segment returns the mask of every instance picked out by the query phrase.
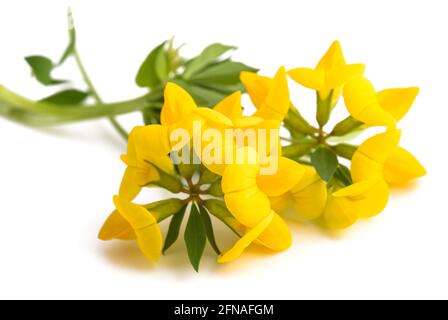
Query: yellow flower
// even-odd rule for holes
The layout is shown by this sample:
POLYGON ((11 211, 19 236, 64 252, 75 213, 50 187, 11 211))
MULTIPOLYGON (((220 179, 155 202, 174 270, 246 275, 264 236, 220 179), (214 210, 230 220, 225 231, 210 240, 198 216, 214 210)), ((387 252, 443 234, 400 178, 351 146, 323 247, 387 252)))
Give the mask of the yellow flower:
POLYGON ((397 122, 401 120, 407 113, 412 105, 418 94, 419 88, 400 88, 383 90, 377 93, 374 87, 370 81, 363 77, 359 77, 350 81, 345 87, 343 92, 345 104, 352 117, 370 126, 385 126, 389 128, 394 128, 397 122))
POLYGON ((306 220, 314 220, 318 218, 322 215, 327 202, 327 187, 325 182, 320 177, 314 168, 309 166, 302 166, 304 173, 299 182, 288 192, 282 195, 275 197, 270 197, 271 205, 274 210, 280 213, 286 211, 292 203, 295 212, 302 218, 306 220))
POLYGON ((140 249, 145 256, 152 262, 158 261, 161 255, 163 244, 163 239, 161 231, 156 218, 146 208, 132 203, 118 196, 114 196, 114 201, 116 209, 107 220, 99 234, 99 238, 106 241, 114 239, 127 240, 131 240, 136 239, 140 249))
POLYGON ((261 76, 255 73, 247 72, 242 72, 240 78, 257 110, 254 116, 268 120, 272 120, 283 121, 290 107, 290 97, 285 67, 281 67, 276 74, 273 79, 261 76))
POLYGON ((216 126, 216 124, 205 125, 203 129, 211 128, 219 130, 222 139, 219 141, 202 141, 201 145, 202 149, 200 152, 202 156, 211 156, 206 150, 216 151, 218 148, 223 160, 219 163, 210 163, 204 162, 204 165, 215 174, 222 175, 229 158, 232 163, 235 159, 236 153, 236 149, 247 146, 251 143, 250 139, 245 137, 253 136, 252 147, 257 147, 258 154, 268 156, 274 151, 281 152, 281 147, 280 138, 278 132, 280 128, 281 122, 277 120, 265 119, 255 116, 243 116, 243 110, 241 104, 241 92, 236 92, 224 99, 214 107, 213 111, 218 112, 229 119, 232 123, 232 127, 220 126, 216 126), (239 136, 246 139, 239 139, 237 135, 233 135, 229 137, 225 134, 224 129, 232 129, 240 132, 239 136), (271 135, 271 130, 275 130, 275 135, 271 135), (209 146, 215 146, 215 148, 209 148, 209 146), (263 132, 267 134, 259 134, 263 132), (229 157, 228 153, 232 153, 229 157))
POLYGON ((330 47, 327 52, 320 61, 315 69, 303 68, 299 68, 291 70, 288 73, 291 78, 300 84, 308 88, 316 90, 322 100, 326 100, 333 90, 333 101, 337 101, 340 96, 342 88, 346 82, 355 77, 363 74, 365 70, 365 66, 362 64, 347 64, 343 55, 339 41, 335 41, 330 47))
POLYGON ((384 179, 390 184, 404 184, 412 180, 426 175, 426 170, 413 155, 404 149, 398 146, 402 132, 398 130, 393 130, 375 136, 362 143, 353 156, 351 169, 353 180, 356 182, 372 179, 384 179))
POLYGON ((161 124, 170 128, 170 131, 181 128, 187 130, 192 137, 193 129, 193 121, 200 121, 202 124, 209 123, 215 126, 231 127, 232 125, 231 121, 221 113, 208 108, 199 108, 196 104, 191 96, 182 88, 176 84, 172 83, 167 83, 164 93, 164 105, 161 111, 161 124))
POLYGON ((319 175, 313 167, 305 166, 305 174, 298 184, 291 190, 293 201, 294 210, 299 216, 307 220, 313 220, 318 218, 321 216, 327 200, 327 190, 326 183, 321 179, 319 175))
POLYGON ((222 178, 222 187, 226 204, 229 210, 238 222, 247 227, 249 231, 232 247, 224 252, 217 260, 221 263, 230 262, 238 257, 246 247, 256 240, 256 242, 274 251, 286 250, 291 244, 291 235, 287 226, 277 213, 272 210, 269 198, 281 195, 287 192, 298 183, 304 173, 302 166, 291 160, 284 158, 279 158, 279 167, 277 173, 272 175, 260 175, 261 168, 256 151, 250 148, 242 148, 246 160, 241 164, 231 164, 227 165, 222 178))
POLYGON ((168 154, 171 150, 167 128, 159 125, 152 125, 144 127, 135 127, 130 134, 127 149, 127 154, 122 156, 122 160, 127 166, 120 188, 119 195, 122 198, 131 201, 138 195, 142 187, 156 181, 160 178, 158 171, 155 166, 169 174, 174 174, 174 166, 168 154))
POLYGON ((330 195, 323 214, 325 225, 331 229, 341 229, 349 227, 353 224, 360 218, 368 218, 376 215, 383 211, 387 204, 389 197, 389 188, 386 182, 382 179, 372 179, 365 181, 359 182, 339 190, 330 195))

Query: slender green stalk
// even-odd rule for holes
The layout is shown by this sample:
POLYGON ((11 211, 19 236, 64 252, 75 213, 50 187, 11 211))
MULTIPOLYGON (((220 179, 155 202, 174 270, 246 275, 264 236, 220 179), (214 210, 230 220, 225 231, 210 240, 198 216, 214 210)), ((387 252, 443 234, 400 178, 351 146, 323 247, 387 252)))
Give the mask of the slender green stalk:
POLYGON ((9 119, 28 125, 41 127, 44 126, 61 124, 95 119, 125 114, 146 109, 160 99, 159 93, 150 93, 137 98, 121 102, 106 104, 100 104, 91 106, 79 105, 69 105, 63 107, 44 102, 34 101, 21 96, 0 85, 0 114, 9 119))
MULTIPOLYGON (((92 82, 83 64, 79 54, 77 50, 75 48, 74 52, 74 56, 76 61, 76 63, 83 78, 83 79, 88 87, 90 92, 92 95, 97 104, 101 104, 102 105, 104 104, 102 100, 92 82)), ((112 125, 123 138, 127 141, 128 139, 128 134, 126 130, 122 127, 114 117, 110 116, 111 117, 107 117, 112 125)))

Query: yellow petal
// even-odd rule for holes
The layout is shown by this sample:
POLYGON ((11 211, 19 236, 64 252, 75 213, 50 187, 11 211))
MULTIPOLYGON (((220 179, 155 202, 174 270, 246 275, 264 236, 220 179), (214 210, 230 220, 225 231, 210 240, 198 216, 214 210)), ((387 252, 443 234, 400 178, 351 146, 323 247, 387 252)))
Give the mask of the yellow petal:
POLYGON ((362 153, 373 160, 380 163, 384 163, 391 155, 395 150, 399 143, 401 136, 401 130, 396 130, 390 131, 376 135, 362 143, 356 151, 362 153))
POLYGON ((358 214, 357 209, 353 203, 349 200, 345 198, 337 198, 330 195, 328 199, 327 205, 324 211, 324 218, 325 224, 328 228, 333 229, 342 229, 347 228, 352 225, 356 222, 358 218, 358 214))
POLYGON ((252 165, 246 164, 248 165, 227 165, 224 172, 222 180, 222 189, 224 193, 229 193, 241 191, 251 188, 256 186, 257 182, 257 178, 259 171, 259 165, 257 164, 252 165))
POLYGON ((266 119, 273 119, 277 120, 282 121, 288 112, 290 105, 290 97, 285 67, 281 67, 278 71, 273 80, 272 85, 264 103, 254 115, 266 119))
POLYGON ((351 80, 344 88, 343 94, 346 107, 352 117, 370 126, 385 126, 392 128, 396 125, 396 121, 394 117, 384 110, 381 106, 378 101, 376 92, 371 82, 367 79, 363 77, 358 77, 351 80))
POLYGON ((414 156, 406 150, 398 146, 393 153, 387 160, 384 167, 384 176, 387 182, 391 184, 398 185, 405 184, 412 180, 422 177, 426 175, 426 170, 414 156))
POLYGON ((241 92, 238 91, 229 96, 224 99, 217 105, 214 108, 215 111, 219 112, 228 118, 234 120, 232 119, 237 119, 242 117, 243 115, 241 103, 241 92))
POLYGON ((107 219, 99 233, 98 237, 100 240, 107 241, 115 239, 124 240, 131 240, 135 239, 135 235, 134 231, 132 227, 126 219, 121 215, 116 209, 107 219))
POLYGON ((250 72, 241 72, 240 77, 241 82, 245 87, 253 103, 257 109, 261 108, 267 97, 271 89, 273 80, 270 78, 258 75, 258 74, 250 72))
POLYGON ((354 182, 360 182, 365 180, 374 179, 378 179, 383 178, 383 174, 384 164, 375 161, 363 154, 364 153, 356 152, 352 158, 351 167, 351 172, 352 178, 354 182))
POLYGON ((241 191, 225 194, 224 198, 228 209, 239 222, 247 227, 251 228, 256 225, 271 212, 270 202, 268 197, 257 187, 254 187, 241 191))
POLYGON ((292 240, 291 233, 287 225, 283 219, 279 215, 274 212, 274 216, 271 222, 267 228, 260 235, 257 239, 257 243, 259 243, 268 248, 274 251, 282 251, 287 249, 291 246, 292 240))
POLYGON ((149 211, 143 207, 122 199, 118 197, 114 197, 114 202, 117 209, 123 217, 127 220, 134 230, 136 235, 139 247, 143 254, 151 261, 158 261, 160 257, 163 245, 163 238, 157 221, 149 211))
POLYGON ((134 136, 136 149, 138 157, 155 165, 162 170, 170 174, 174 174, 174 165, 168 154, 170 153, 171 149, 169 138, 169 132, 167 127, 159 125, 151 125, 143 127, 137 127, 130 133, 134 136))
POLYGON ((269 226, 273 219, 275 213, 271 213, 253 228, 250 230, 239 240, 230 248, 221 254, 218 258, 218 263, 228 263, 233 261, 239 257, 247 247, 255 241, 265 229, 269 226))
POLYGON ((246 128, 255 127, 261 125, 265 120, 259 117, 251 116, 249 117, 243 117, 235 119, 233 119, 233 123, 235 128, 239 128, 243 129, 246 128))
POLYGON ((164 104, 161 111, 161 124, 167 126, 175 124, 180 121, 181 121, 195 110, 196 110, 197 106, 194 101, 192 97, 182 88, 176 84, 172 83, 168 83, 165 88, 164 97, 164 104))
POLYGON ((384 111, 378 103, 374 103, 365 107, 363 111, 359 113, 355 119, 360 121, 369 126, 384 126, 391 130, 395 129, 396 125, 396 121, 394 117, 388 113, 384 111))
POLYGON ((325 54, 319 62, 316 68, 317 69, 329 69, 333 68, 337 66, 344 65, 346 64, 345 58, 344 58, 341 46, 339 41, 334 41, 325 54))
POLYGON ((271 208, 276 212, 282 213, 284 212, 290 207, 291 203, 291 198, 292 198, 290 193, 287 193, 277 197, 270 197, 271 208))
POLYGON ((378 92, 377 97, 379 103, 383 109, 394 117, 396 121, 400 121, 408 112, 415 100, 419 92, 419 88, 405 88, 389 89, 378 92))
POLYGON ((278 159, 278 168, 277 172, 273 175, 259 175, 257 179, 257 183, 260 189, 266 194, 270 197, 275 197, 284 194, 290 190, 299 183, 300 179, 304 176, 305 170, 303 166, 292 160, 282 157, 278 159))
POLYGON ((260 167, 259 163, 257 161, 257 155, 255 151, 251 148, 241 148, 237 150, 244 152, 244 153, 239 154, 245 157, 245 159, 238 159, 242 162, 238 163, 236 162, 226 165, 222 180, 222 188, 224 193, 230 193, 234 192, 241 191, 251 188, 256 187, 256 180, 259 173, 260 167), (251 159, 256 161, 251 163, 251 159))
POLYGON ((372 84, 369 80, 363 77, 357 77, 348 82, 345 86, 343 93, 345 104, 348 110, 352 116, 356 119, 363 110, 368 106, 377 102, 376 93, 375 89, 372 84))
POLYGON ((327 201, 327 188, 325 182, 320 177, 314 168, 304 165, 305 171, 304 175, 300 181, 291 191, 293 198, 293 203, 295 211, 299 216, 307 220, 314 220, 321 216, 326 205, 327 201))
POLYGON ((323 70, 318 70, 307 68, 297 68, 289 71, 288 74, 294 81, 308 88, 318 91, 322 91, 326 90, 325 81, 325 74, 323 70))
POLYGON ((354 182, 358 182, 371 179, 383 178, 383 171, 384 165, 387 160, 395 151, 398 145, 401 135, 401 131, 398 130, 388 131, 384 133, 376 135, 362 143, 355 153, 352 159, 351 166, 351 173, 354 182))
POLYGON ((333 72, 327 75, 327 86, 330 88, 335 89, 343 84, 348 82, 355 78, 360 77, 364 74, 365 70, 365 64, 348 64, 350 65, 345 65, 338 70, 338 72, 333 72))
POLYGON ((140 192, 142 187, 150 183, 151 182, 158 181, 160 178, 159 174, 155 168, 148 164, 146 168, 142 168, 128 167, 125 172, 120 187, 119 195, 120 197, 129 201, 133 200, 140 192))
POLYGON ((220 126, 221 127, 232 127, 233 123, 232 122, 228 117, 221 113, 215 110, 207 108, 197 108, 194 113, 205 119, 206 123, 210 125, 212 127, 220 126))
POLYGON ((333 197, 338 198, 345 198, 353 203, 353 207, 356 208, 358 217, 366 218, 374 216, 383 211, 387 204, 389 199, 389 188, 386 182, 382 179, 375 180, 371 180, 359 182, 340 190, 333 194, 333 197))

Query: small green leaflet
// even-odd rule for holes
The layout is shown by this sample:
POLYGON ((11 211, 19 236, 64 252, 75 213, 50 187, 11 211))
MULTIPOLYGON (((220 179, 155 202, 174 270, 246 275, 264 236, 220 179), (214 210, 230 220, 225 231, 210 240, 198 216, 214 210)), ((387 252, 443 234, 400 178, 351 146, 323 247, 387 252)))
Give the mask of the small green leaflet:
POLYGON ((198 272, 200 263, 205 247, 207 238, 206 233, 202 219, 197 207, 195 204, 193 204, 189 219, 186 228, 184 238, 186 245, 189 258, 192 265, 194 269, 198 272))
POLYGON ((311 156, 311 162, 314 167, 324 181, 329 182, 334 175, 338 167, 338 158, 334 152, 326 148, 318 148, 311 156))
POLYGON ((209 65, 214 62, 225 53, 231 50, 235 50, 236 47, 216 43, 211 45, 204 49, 202 53, 198 56, 194 58, 187 63, 185 71, 183 75, 185 79, 190 79, 194 75, 209 65))
POLYGON ((169 61, 167 52, 165 47, 167 42, 165 41, 154 49, 148 56, 143 63, 140 68, 136 77, 136 82, 139 87, 147 87, 151 89, 157 88, 159 86, 168 79, 169 71, 169 61))
POLYGON ((352 132, 357 130, 364 125, 363 124, 363 123, 357 120, 356 120, 351 116, 348 117, 337 124, 335 126, 331 133, 331 136, 335 136, 339 137, 344 136, 352 132))
POLYGON ((349 186, 353 184, 350 171, 346 166, 339 164, 339 165, 334 175, 334 178, 338 179, 344 186, 349 186))
POLYGON ((354 157, 353 156, 359 147, 354 145, 343 143, 337 145, 332 147, 332 150, 339 156, 350 160, 354 157))
POLYGON ((221 254, 220 250, 217 245, 214 233, 212 222, 210 218, 209 214, 206 209, 202 206, 200 206, 200 213, 206 232, 207 237, 210 244, 216 253, 219 255, 221 254))
POLYGON ((55 85, 67 82, 64 80, 58 80, 51 77, 52 72, 55 67, 54 63, 48 58, 43 56, 29 56, 24 59, 28 63, 32 70, 33 74, 38 81, 44 85, 55 85))
POLYGON ((173 216, 171 220, 163 249, 163 253, 164 253, 175 243, 178 238, 182 222, 188 208, 188 205, 183 208, 177 213, 173 216))
POLYGON ((40 101, 62 106, 81 104, 89 95, 89 93, 81 91, 74 89, 69 89, 57 93, 41 100, 40 101))
POLYGON ((317 93, 317 108, 316 119, 320 126, 323 127, 328 123, 332 111, 332 107, 334 90, 332 90, 328 97, 324 100, 321 99, 319 93, 317 93))
POLYGON ((197 85, 188 83, 185 81, 177 80, 172 81, 176 83, 184 89, 192 96, 196 103, 202 106, 211 107, 215 106, 227 96, 225 94, 197 85))
POLYGON ((220 62, 216 63, 208 67, 202 71, 196 74, 189 79, 193 82, 202 83, 207 83, 225 85, 236 85, 240 83, 240 73, 244 71, 253 72, 259 71, 242 63, 227 60, 220 62))

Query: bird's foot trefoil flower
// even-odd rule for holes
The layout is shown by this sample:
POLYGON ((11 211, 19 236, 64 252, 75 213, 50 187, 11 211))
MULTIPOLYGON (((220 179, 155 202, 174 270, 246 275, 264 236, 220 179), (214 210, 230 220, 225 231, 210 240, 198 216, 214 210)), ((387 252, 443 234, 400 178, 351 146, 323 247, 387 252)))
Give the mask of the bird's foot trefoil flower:
POLYGON ((392 189, 425 175, 426 171, 417 159, 400 145, 402 133, 398 126, 416 99, 419 88, 388 89, 377 92, 371 82, 364 76, 365 68, 364 64, 347 64, 339 42, 334 42, 315 69, 298 68, 288 71, 282 66, 272 78, 249 71, 241 72, 240 79, 255 108, 255 112, 250 113, 243 109, 242 91, 234 91, 211 107, 203 107, 182 86, 181 82, 168 82, 164 89, 164 103, 160 113, 160 123, 134 128, 129 137, 127 154, 121 158, 127 166, 118 194, 114 198, 115 210, 108 218, 99 235, 102 240, 135 240, 143 254, 151 261, 156 261, 175 243, 183 229, 182 224, 186 220, 184 238, 189 259, 194 269, 198 271, 207 244, 216 254, 218 263, 229 263, 244 255, 245 250, 253 245, 262 247, 271 252, 281 252, 291 247, 292 235, 287 223, 292 212, 300 220, 334 230, 350 227, 359 220, 376 216, 386 208, 392 189), (291 100, 288 75, 299 84, 316 91, 317 99, 315 124, 305 118, 291 100), (174 198, 143 205, 134 203, 142 188, 165 188, 174 194, 174 198), (221 221, 237 237, 234 243, 223 250, 213 227, 221 221), (359 145, 349 143, 353 137, 371 127, 381 127, 383 131, 367 139, 359 145), (332 120, 332 111, 339 106, 341 95, 348 115, 339 122, 332 120), (169 223, 166 235, 162 234, 160 226, 165 220, 169 223), (332 129, 327 130, 328 123, 337 123, 332 129), (289 135, 281 134, 283 125, 289 135))

